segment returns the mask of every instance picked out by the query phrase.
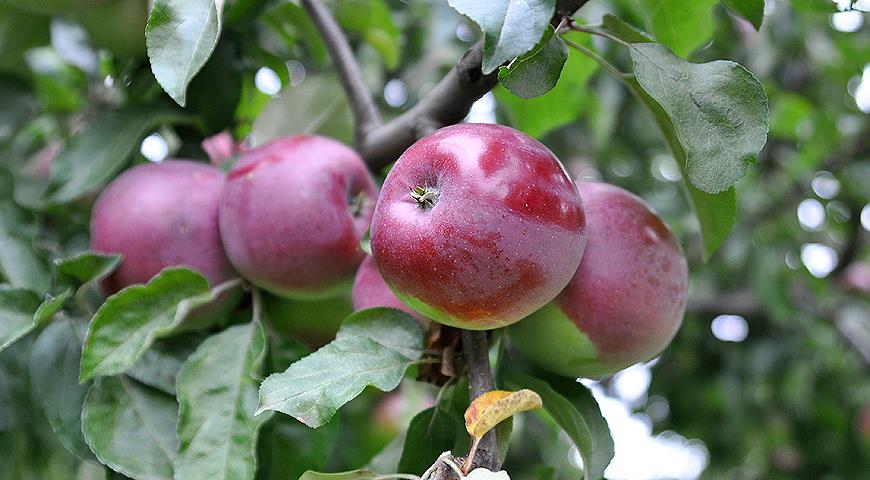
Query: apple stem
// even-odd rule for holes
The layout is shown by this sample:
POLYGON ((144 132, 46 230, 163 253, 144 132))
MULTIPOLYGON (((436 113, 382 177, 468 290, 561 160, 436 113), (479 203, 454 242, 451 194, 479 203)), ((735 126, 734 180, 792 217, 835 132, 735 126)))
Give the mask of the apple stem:
POLYGON ((411 197, 420 204, 422 209, 427 210, 433 208, 437 202, 439 195, 439 191, 433 187, 425 186, 415 186, 410 192, 411 197))
MULTIPOLYGON (((495 389, 489 358, 489 342, 486 331, 461 330, 461 335, 464 355, 466 360, 470 391, 469 398, 473 399, 495 389)), ((494 429, 483 436, 470 454, 466 462, 469 470, 478 467, 486 468, 492 471, 497 471, 499 466, 497 438, 494 429)))

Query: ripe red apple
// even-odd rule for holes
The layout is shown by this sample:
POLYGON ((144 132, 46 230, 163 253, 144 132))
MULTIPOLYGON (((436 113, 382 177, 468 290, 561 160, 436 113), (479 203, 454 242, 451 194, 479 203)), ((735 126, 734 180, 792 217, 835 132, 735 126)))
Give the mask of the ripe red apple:
POLYGON ((407 312, 423 324, 428 324, 428 320, 405 304, 392 292, 383 279, 372 257, 367 256, 358 269, 352 289, 352 303, 354 311, 377 307, 388 307, 397 309, 407 312))
POLYGON ((301 135, 283 138, 245 152, 229 173, 220 206, 220 227, 222 239, 231 262, 240 273, 255 284, 278 295, 300 299, 322 298, 335 294, 350 285, 354 274, 365 254, 358 245, 369 225, 378 189, 361 158, 352 150, 337 141, 317 136, 301 135))
POLYGON ((127 170, 107 186, 94 205, 91 224, 91 241, 93 250, 124 255, 122 264, 104 284, 109 294, 131 284, 146 282, 165 267, 181 265, 197 270, 205 276, 213 286, 236 276, 224 252, 218 228, 218 205, 226 177, 220 170, 205 163, 183 160, 170 160, 157 164, 143 164, 127 170))
POLYGON ((573 377, 593 377, 608 374, 653 357, 667 346, 680 326, 686 305, 688 268, 681 246, 663 222, 640 198, 618 187, 599 182, 579 182, 578 187, 583 200, 588 223, 588 235, 585 253, 573 279, 554 301, 524 320, 512 326, 509 331, 514 345, 534 362, 555 373, 573 377))
POLYGON ((385 281, 402 301, 433 321, 462 328, 480 330, 498 328, 518 321, 552 300, 571 278, 581 258, 585 241, 585 220, 581 200, 576 188, 558 159, 542 144, 521 132, 499 125, 463 124, 443 128, 415 143, 400 157, 386 179, 374 213, 371 232, 373 257, 385 281))

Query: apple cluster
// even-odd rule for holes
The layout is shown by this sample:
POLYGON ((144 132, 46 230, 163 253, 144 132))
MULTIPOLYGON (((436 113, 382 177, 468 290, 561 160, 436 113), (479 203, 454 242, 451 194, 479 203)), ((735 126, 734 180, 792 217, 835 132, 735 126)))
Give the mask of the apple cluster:
POLYGON ((528 359, 549 371, 568 376, 602 376, 655 356, 667 346, 681 323, 686 301, 688 269, 682 249, 665 224, 641 199, 616 186, 591 182, 573 182, 556 156, 538 141, 518 131, 499 125, 462 124, 442 128, 414 144, 398 159, 379 189, 360 156, 339 142, 319 136, 302 135, 286 137, 244 152, 228 172, 188 159, 136 166, 116 178, 99 196, 92 215, 92 246, 96 251, 121 253, 125 257, 119 269, 104 283, 109 293, 147 280, 167 266, 184 265, 199 271, 214 285, 238 275, 277 297, 303 303, 331 302, 351 286, 354 310, 383 306, 405 310, 425 325, 430 321, 465 329, 486 330, 507 326, 512 343, 528 359), (372 256, 366 256, 359 244, 369 230, 372 256))

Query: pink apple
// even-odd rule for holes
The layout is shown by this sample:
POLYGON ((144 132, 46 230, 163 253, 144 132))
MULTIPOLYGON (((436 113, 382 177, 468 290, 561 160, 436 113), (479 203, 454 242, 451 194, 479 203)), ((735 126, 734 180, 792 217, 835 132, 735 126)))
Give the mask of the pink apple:
POLYGON ((443 128, 415 143, 400 157, 387 177, 375 210, 371 232, 373 257, 385 281, 403 302, 434 321, 462 328, 480 330, 498 328, 518 321, 552 300, 571 278, 581 258, 585 241, 585 218, 580 196, 559 160, 542 144, 521 132, 499 125, 463 124, 443 128))
POLYGON ((119 268, 103 285, 111 293, 131 284, 145 283, 164 268, 179 265, 189 267, 202 273, 213 286, 236 276, 224 252, 218 228, 218 205, 225 180, 223 172, 207 164, 188 160, 170 160, 157 164, 143 164, 127 170, 107 186, 94 205, 91 223, 91 243, 94 251, 123 254, 123 260, 119 268))
POLYGON ((612 373, 638 362, 651 359, 667 346, 680 326, 686 305, 688 268, 681 246, 663 222, 640 198, 618 187, 599 182, 578 182, 578 188, 583 199, 588 223, 588 236, 586 250, 574 278, 553 302, 521 322, 513 325, 509 331, 514 345, 534 362, 555 373, 573 377, 593 377, 612 373))
POLYGON ((402 310, 410 314, 423 324, 428 324, 428 320, 405 304, 392 292, 383 279, 372 257, 367 256, 358 269, 352 289, 352 302, 354 311, 378 307, 388 307, 402 310))
POLYGON ((220 231, 230 261, 241 274, 255 284, 276 294, 289 298, 304 299, 321 298, 335 294, 350 285, 357 267, 365 256, 358 244, 368 228, 377 195, 377 188, 362 159, 351 149, 336 141, 319 136, 302 135, 283 138, 245 152, 230 172, 220 206, 220 231))

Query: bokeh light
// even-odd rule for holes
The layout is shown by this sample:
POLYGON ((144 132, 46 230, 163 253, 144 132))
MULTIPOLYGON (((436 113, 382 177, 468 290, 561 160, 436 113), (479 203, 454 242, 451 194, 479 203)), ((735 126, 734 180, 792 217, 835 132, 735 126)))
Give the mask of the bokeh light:
POLYGON ((801 258, 802 262, 810 274, 818 278, 823 278, 830 274, 836 267, 838 263, 838 256, 836 251, 830 247, 823 244, 815 243, 808 243, 801 246, 801 258))
POLYGON ((152 133, 152 134, 144 138, 140 146, 140 152, 146 159, 152 162, 158 163, 166 159, 169 153, 169 146, 167 141, 158 133, 152 133))
POLYGON ((275 71, 268 67, 265 66, 258 69, 255 75, 254 82, 258 90, 267 95, 273 96, 279 93, 282 87, 281 79, 275 71))
POLYGON ((744 317, 737 315, 723 314, 715 317, 711 323, 711 330, 714 336, 721 341, 734 342, 742 342, 747 338, 749 331, 748 323, 744 317))

